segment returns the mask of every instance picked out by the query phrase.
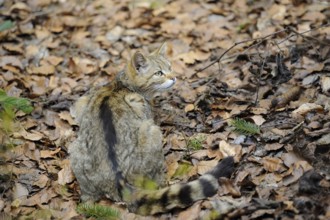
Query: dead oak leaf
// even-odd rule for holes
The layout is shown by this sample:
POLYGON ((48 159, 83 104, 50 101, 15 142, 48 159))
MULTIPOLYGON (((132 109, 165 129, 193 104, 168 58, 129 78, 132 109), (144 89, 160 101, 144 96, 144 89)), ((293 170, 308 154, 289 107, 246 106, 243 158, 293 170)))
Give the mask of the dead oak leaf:
POLYGON ((55 156, 59 151, 60 153, 61 148, 57 148, 57 149, 52 151, 50 150, 41 150, 40 153, 40 158, 54 158, 54 154, 55 156))
POLYGON ((8 51, 17 53, 22 54, 24 53, 23 46, 22 44, 17 44, 19 45, 10 43, 6 43, 2 45, 3 48, 8 51))
POLYGON ((311 12, 307 12, 302 18, 304 20, 311 21, 313 23, 317 23, 318 21, 322 21, 327 19, 326 16, 327 15, 323 15, 325 14, 320 12, 314 11, 309 11, 311 12))
POLYGON ((181 212, 179 214, 177 218, 177 220, 184 220, 189 219, 193 220, 195 219, 199 219, 199 214, 201 210, 201 203, 199 202, 195 203, 192 206, 181 212))
POLYGON ((65 185, 65 184, 73 182, 73 181, 75 178, 69 164, 69 160, 64 160, 63 163, 64 163, 63 168, 59 171, 58 176, 58 183, 61 185, 65 185))
POLYGON ((97 69, 97 64, 96 62, 86 58, 74 57, 70 59, 70 68, 75 72, 81 73, 84 74, 89 74, 95 72, 97 69))
POLYGON ((61 22, 67 26, 72 27, 80 27, 87 26, 89 21, 85 19, 80 18, 73 16, 67 15, 65 16, 61 16, 61 22))
POLYGON ((58 114, 58 115, 60 118, 61 119, 68 122, 70 125, 76 125, 76 124, 72 117, 71 116, 70 112, 67 111, 63 111, 58 114))
POLYGON ((234 156, 236 161, 239 161, 242 155, 242 146, 240 145, 233 144, 229 144, 229 143, 223 140, 222 139, 219 143, 219 148, 221 155, 222 153, 223 158, 230 156, 234 156))
POLYGON ((194 64, 196 60, 197 61, 202 61, 208 59, 210 57, 210 53, 206 53, 198 50, 194 51, 190 51, 187 53, 185 53, 178 55, 178 58, 183 60, 186 64, 194 64))
POLYGON ((43 175, 40 175, 37 181, 33 182, 33 185, 38 186, 40 188, 44 188, 47 184, 49 180, 49 179, 46 175, 42 174, 43 175))
POLYGON ((264 147, 265 150, 270 151, 274 151, 280 149, 284 146, 284 144, 276 143, 272 143, 270 144, 266 144, 264 147))
POLYGON ((321 79, 321 82, 320 80, 322 90, 324 93, 329 95, 330 93, 330 77, 323 76, 321 79))
POLYGON ((44 188, 36 194, 30 197, 21 203, 22 206, 29 206, 29 207, 37 205, 46 204, 53 198, 57 196, 59 196, 52 190, 51 190, 44 188))
POLYGON ((23 69, 23 65, 20 60, 21 59, 19 59, 15 56, 1 56, 0 59, 0 67, 2 67, 3 69, 3 67, 8 65, 12 66, 17 67, 22 70, 23 69))
POLYGON ((221 195, 224 195, 229 194, 236 197, 242 196, 241 195, 239 188, 235 185, 227 178, 225 178, 221 177, 219 181, 220 183, 220 189, 221 195))
POLYGON ((22 137, 27 140, 33 141, 37 141, 41 140, 44 136, 42 133, 35 131, 34 130, 30 132, 28 132, 25 130, 20 130, 22 131, 13 133, 13 136, 16 138, 22 138, 22 137))
POLYGON ((63 62, 64 59, 61 57, 56 56, 52 55, 50 56, 48 56, 44 59, 51 64, 51 65, 56 66, 62 62, 63 62))
POLYGON ((283 161, 282 160, 278 158, 268 157, 264 157, 263 159, 262 157, 261 163, 262 163, 265 170, 269 172, 280 172, 284 170, 285 169, 283 165, 283 161))
POLYGON ((314 103, 305 103, 303 104, 297 109, 292 112, 292 117, 297 118, 301 117, 299 116, 303 116, 305 115, 309 112, 314 111, 322 111, 323 109, 324 108, 320 105, 318 105, 314 103))
POLYGON ((37 66, 34 66, 27 68, 27 72, 31 74, 37 74, 44 75, 48 76, 46 75, 51 75, 55 73, 55 67, 53 65, 49 64, 44 64, 44 65, 36 67, 37 66))
POLYGON ((212 160, 206 161, 200 161, 197 165, 197 173, 201 175, 202 175, 214 168, 218 163, 218 160, 216 159, 212 160))

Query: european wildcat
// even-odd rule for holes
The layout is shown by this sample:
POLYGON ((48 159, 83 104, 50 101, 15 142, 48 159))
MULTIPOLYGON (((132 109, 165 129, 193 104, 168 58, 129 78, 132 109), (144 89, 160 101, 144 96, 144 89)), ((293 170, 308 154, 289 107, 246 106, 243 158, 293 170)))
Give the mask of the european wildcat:
POLYGON ((129 210, 144 215, 153 214, 167 211, 176 207, 187 207, 193 202, 215 194, 218 187, 218 177, 223 176, 229 176, 233 169, 233 158, 228 157, 218 164, 214 170, 187 184, 177 184, 158 190, 150 191, 139 189, 133 186, 136 179, 142 176, 153 180, 161 186, 165 186, 164 157, 162 149, 162 136, 160 128, 154 124, 150 102, 155 92, 167 89, 173 86, 176 80, 172 72, 170 62, 165 58, 166 44, 146 57, 140 52, 135 53, 124 71, 118 75, 115 81, 80 98, 76 103, 73 111, 80 129, 77 139, 69 147, 71 165, 80 185, 82 194, 82 200, 99 200, 103 195, 115 201, 123 201, 127 203, 129 210))

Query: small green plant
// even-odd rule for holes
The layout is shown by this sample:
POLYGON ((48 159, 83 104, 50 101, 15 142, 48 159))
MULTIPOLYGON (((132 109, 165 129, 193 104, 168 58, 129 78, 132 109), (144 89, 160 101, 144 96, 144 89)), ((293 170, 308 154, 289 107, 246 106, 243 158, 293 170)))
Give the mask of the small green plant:
POLYGON ((188 148, 195 150, 199 150, 202 149, 202 145, 203 143, 206 139, 207 138, 203 135, 199 135, 189 138, 188 143, 188 148))
POLYGON ((87 218, 92 217, 99 220, 114 220, 119 219, 120 215, 119 211, 113 208, 106 206, 104 206, 97 204, 82 203, 78 205, 76 209, 78 213, 79 213, 86 216, 87 218))
POLYGON ((180 177, 185 176, 191 171, 192 167, 192 165, 190 163, 182 161, 184 162, 180 163, 173 176, 174 177, 180 177))
POLYGON ((249 122, 248 122, 243 119, 239 118, 234 118, 236 119, 232 119, 229 124, 233 127, 236 132, 246 135, 251 135, 260 134, 260 128, 256 124, 249 122))
POLYGON ((14 25, 14 24, 11 20, 8 20, 4 21, 4 22, 0 24, 0 32, 10 29, 15 26, 14 25))
POLYGON ((12 124, 14 120, 15 116, 15 112, 16 110, 20 110, 27 114, 32 112, 33 108, 29 100, 24 98, 20 98, 8 96, 4 90, 0 89, 0 121, 2 125, 1 128, 7 132, 11 131, 12 129, 12 124))

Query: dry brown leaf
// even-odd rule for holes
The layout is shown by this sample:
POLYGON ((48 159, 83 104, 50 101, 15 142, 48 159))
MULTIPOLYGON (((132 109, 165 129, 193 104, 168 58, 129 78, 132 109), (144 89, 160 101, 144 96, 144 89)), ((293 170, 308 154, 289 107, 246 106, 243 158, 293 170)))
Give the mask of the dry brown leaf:
POLYGON ((252 113, 256 115, 264 114, 268 113, 268 110, 265 108, 257 107, 253 107, 250 109, 251 113, 252 113))
POLYGON ((302 19, 310 21, 314 23, 318 22, 316 21, 321 21, 327 18, 325 16, 322 12, 312 11, 314 12, 309 11, 311 12, 307 12, 302 18, 302 19))
POLYGON ((242 155, 242 146, 240 145, 233 144, 229 144, 229 143, 223 140, 222 139, 219 143, 219 148, 221 155, 222 153, 222 158, 228 157, 229 156, 233 156, 235 159, 235 161, 240 161, 240 159, 242 155))
POLYGON ((3 46, 2 47, 6 50, 8 50, 8 51, 17 53, 22 54, 24 53, 23 46, 22 44, 17 44, 19 45, 10 43, 5 43, 1 45, 3 46))
POLYGON ((266 157, 262 158, 262 163, 263 165, 265 170, 269 172, 280 172, 284 170, 285 169, 283 165, 283 161, 282 160, 278 158, 269 157, 266 157))
POLYGON ((220 183, 220 189, 221 195, 225 195, 229 194, 235 197, 237 197, 241 196, 241 194, 239 188, 232 183, 228 178, 225 178, 221 177, 219 181, 220 183))
POLYGON ((179 150, 186 149, 187 145, 186 147, 186 141, 183 135, 181 134, 173 134, 168 137, 171 149, 175 149, 179 150))
POLYGON ((303 160, 303 158, 302 158, 298 155, 292 151, 291 151, 287 153, 283 153, 282 155, 282 159, 284 163, 287 167, 289 167, 293 164, 299 161, 303 160))
POLYGON ((21 59, 19 59, 15 56, 0 56, 0 67, 5 67, 3 66, 11 65, 15 67, 17 67, 22 70, 23 69, 23 65, 20 60, 21 59))
POLYGON ((72 117, 71 116, 70 112, 66 111, 63 111, 58 114, 58 115, 61 119, 66 121, 71 125, 76 125, 76 124, 72 117))
POLYGON ((255 115, 250 118, 254 121, 255 124, 259 126, 263 124, 266 120, 264 119, 265 118, 259 115, 255 115))
POLYGON ((62 170, 59 171, 58 176, 58 183, 61 185, 65 185, 65 184, 73 182, 73 181, 75 178, 73 173, 69 164, 69 160, 64 160, 63 163, 64 164, 62 170))
POLYGON ((43 175, 40 175, 38 180, 34 182, 33 181, 33 185, 38 186, 40 188, 44 188, 47 184, 49 180, 49 179, 46 175, 42 174, 43 175))
POLYGON ((63 62, 64 59, 61 57, 50 55, 52 56, 47 56, 45 59, 45 61, 49 62, 51 65, 56 66, 60 64, 62 62, 63 62))
POLYGON ((218 160, 216 159, 212 160, 206 161, 200 161, 197 165, 197 173, 201 175, 202 175, 207 172, 214 168, 218 163, 218 160))
POLYGON ((320 84, 321 82, 322 91, 327 94, 330 94, 330 77, 323 76, 322 78, 321 76, 321 79, 320 84))
POLYGON ((61 22, 67 26, 72 27, 82 27, 88 25, 88 20, 86 19, 81 19, 77 17, 68 15, 64 15, 66 16, 60 16, 61 22))
POLYGON ((75 71, 79 73, 86 74, 90 74, 94 72, 98 69, 97 64, 96 62, 86 58, 74 57, 71 60, 73 65, 70 65, 73 67, 73 71, 75 71))
POLYGON ((321 145, 329 145, 330 143, 330 134, 326 134, 324 135, 319 139, 316 141, 316 144, 321 145))
POLYGON ((181 158, 180 154, 176 153, 172 153, 166 157, 167 171, 167 180, 169 181, 175 173, 178 167, 179 167, 179 163, 178 162, 181 158))
POLYGON ((46 204, 53 198, 59 195, 52 190, 50 190, 45 188, 40 191, 27 199, 23 202, 22 203, 21 205, 28 206, 33 206, 37 205, 42 206, 42 204, 46 204))
POLYGON ((181 212, 179 214, 177 218, 177 220, 195 220, 199 219, 199 214, 201 210, 201 203, 199 202, 197 202, 192 205, 192 206, 181 212))
POLYGON ((27 188, 24 184, 19 183, 15 183, 15 185, 13 189, 13 197, 14 199, 18 199, 22 200, 23 198, 27 198, 27 197, 29 194, 29 192, 27 188))
POLYGON ((191 64, 195 63, 196 60, 200 61, 208 59, 210 57, 210 53, 206 53, 201 51, 196 50, 198 51, 190 51, 187 53, 185 53, 178 55, 178 58, 183 60, 186 64, 191 64))
POLYGON ((318 105, 314 103, 305 103, 303 104, 297 109, 292 112, 292 117, 295 118, 300 118, 298 117, 303 116, 305 115, 309 112, 314 111, 322 111, 323 109, 324 108, 320 105, 318 105))
POLYGON ((187 104, 184 109, 185 112, 189 112, 194 110, 195 108, 196 107, 192 104, 187 104))
POLYGON ((258 210, 252 213, 249 217, 249 219, 258 219, 264 215, 270 215, 274 214, 276 210, 274 209, 258 209, 258 210))
POLYGON ((273 151, 278 150, 284 146, 284 144, 277 143, 274 143, 270 144, 266 144, 264 147, 265 150, 269 151, 273 151))
POLYGON ((40 157, 43 158, 54 158, 57 153, 60 152, 61 148, 57 148, 57 149, 52 151, 50 150, 41 150, 40 153, 40 157))
POLYGON ((208 156, 208 152, 210 151, 204 149, 202 150, 198 150, 194 152, 189 156, 192 158, 196 158, 194 159, 200 160, 207 157, 208 156))
POLYGON ((53 65, 49 64, 47 64, 37 67, 33 66, 27 69, 27 71, 31 74, 36 74, 47 75, 51 75, 55 73, 55 67, 53 65))
POLYGON ((37 141, 41 140, 44 136, 43 134, 39 132, 34 130, 30 132, 25 131, 27 130, 22 130, 19 132, 15 132, 14 131, 13 136, 18 138, 22 137, 27 140, 33 141, 37 141))

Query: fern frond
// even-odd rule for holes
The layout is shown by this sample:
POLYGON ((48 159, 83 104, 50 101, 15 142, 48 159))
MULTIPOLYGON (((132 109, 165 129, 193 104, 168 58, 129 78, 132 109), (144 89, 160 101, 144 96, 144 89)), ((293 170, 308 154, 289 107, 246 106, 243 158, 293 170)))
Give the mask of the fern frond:
POLYGON ((106 206, 104 206, 97 204, 82 203, 78 205, 76 209, 78 213, 85 215, 87 217, 91 217, 95 218, 99 220, 114 220, 119 219, 120 215, 119 211, 113 208, 106 206))
POLYGON ((23 111, 25 113, 31 113, 33 109, 33 108, 29 100, 24 98, 14 97, 8 96, 5 92, 4 90, 0 89, 0 105, 5 109, 11 109, 15 108, 15 109, 23 111))
POLYGON ((230 121, 230 125, 233 126, 235 131, 242 134, 247 135, 251 135, 260 134, 260 128, 256 124, 249 122, 248 122, 243 119, 239 118, 235 118, 230 121))

